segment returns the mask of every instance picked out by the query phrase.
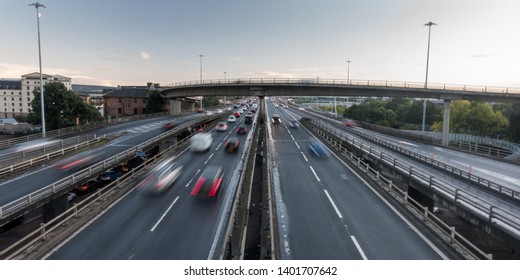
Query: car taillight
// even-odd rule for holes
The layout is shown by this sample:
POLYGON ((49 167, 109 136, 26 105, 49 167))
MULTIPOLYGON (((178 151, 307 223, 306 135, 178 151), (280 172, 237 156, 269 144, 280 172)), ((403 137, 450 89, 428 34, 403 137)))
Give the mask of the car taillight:
POLYGON ((191 193, 192 197, 193 196, 199 195, 198 194, 203 185, 206 180, 206 178, 200 178, 197 182, 197 183, 193 189, 191 193))
POLYGON ((222 180, 222 178, 217 178, 213 183, 212 187, 209 192, 208 195, 209 196, 216 196, 216 194, 220 185, 220 184, 222 180))

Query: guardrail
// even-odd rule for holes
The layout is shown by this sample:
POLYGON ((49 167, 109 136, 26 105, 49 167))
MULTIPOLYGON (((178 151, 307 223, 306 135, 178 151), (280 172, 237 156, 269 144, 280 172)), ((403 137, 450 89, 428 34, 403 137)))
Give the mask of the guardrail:
MULTIPOLYGON (((116 118, 109 121, 107 120, 85 124, 49 131, 46 132, 46 137, 56 137, 66 135, 71 133, 78 132, 85 130, 124 122, 133 121, 141 119, 153 118, 158 117, 169 115, 169 113, 156 113, 152 114, 140 115, 133 116, 116 118)), ((42 133, 37 133, 28 135, 0 141, 0 148, 3 148, 22 143, 35 140, 42 139, 42 133)))
MULTIPOLYGON (((334 137, 330 137, 319 128, 319 127, 313 125, 312 129, 329 143, 342 152, 345 157, 354 164, 362 171, 371 177, 383 190, 391 195, 411 211, 414 212, 425 220, 429 222, 448 236, 449 236, 448 242, 452 243, 456 243, 465 248, 479 258, 484 259, 492 259, 492 255, 486 253, 464 237, 464 236, 456 231, 455 228, 450 226, 437 217, 428 208, 421 205, 420 203, 408 196, 408 194, 397 186, 390 180, 380 174, 380 172, 372 168, 369 164, 364 162, 361 158, 354 155, 354 153, 345 148, 342 141, 337 141, 334 137)), ((494 215, 498 217, 498 212, 494 215)))
MULTIPOLYGON (((341 126, 344 129, 348 130, 349 132, 359 136, 372 142, 391 149, 400 153, 434 166, 435 167, 463 178, 480 185, 490 190, 517 200, 520 200, 520 192, 516 190, 501 185, 484 178, 475 175, 470 172, 452 166, 439 161, 435 160, 434 156, 426 156, 404 148, 400 145, 393 144, 383 140, 376 136, 365 133, 357 129, 341 126)), ((330 121, 330 119, 324 116, 311 112, 307 112, 320 118, 330 121)), ((332 128, 326 131, 332 132, 332 128)), ((337 136, 341 138, 341 134, 337 136)), ((344 136, 347 137, 346 133, 344 136)), ((404 133, 409 133, 405 131, 404 133)))
POLYGON ((9 167, 0 168, 0 177, 5 175, 14 173, 26 168, 31 167, 42 162, 58 157, 62 156, 70 152, 75 151, 99 142, 106 139, 106 135, 102 135, 104 136, 99 137, 71 146, 40 156, 32 158, 31 159, 8 166, 9 167))
MULTIPOLYGON (((46 239, 49 234, 59 229, 70 220, 78 217, 80 213, 97 203, 106 201, 108 196, 115 191, 116 191, 115 186, 121 185, 140 174, 140 172, 174 150, 184 146, 188 142, 189 138, 186 138, 176 143, 175 146, 169 148, 164 152, 149 159, 101 189, 96 190, 96 193, 88 197, 84 200, 78 203, 74 203, 72 207, 67 210, 47 223, 41 224, 39 228, 33 231, 7 248, 0 252, 0 256, 4 259, 12 259, 16 257, 39 241, 46 239)), ((127 191, 132 190, 129 187, 127 191)))
MULTIPOLYGON (((479 197, 472 194, 444 180, 435 177, 409 164, 389 155, 374 150, 371 146, 353 138, 335 134, 336 130, 327 125, 318 126, 316 119, 310 121, 324 137, 328 142, 338 142, 334 145, 340 145, 344 151, 348 151, 343 147, 343 143, 347 143, 352 146, 358 148, 366 154, 374 158, 379 160, 404 175, 448 200, 463 207, 478 216, 483 218, 496 226, 520 239, 520 216, 512 214, 500 207, 491 203, 485 201, 479 197), (330 137, 331 134, 335 138, 330 137)), ((358 164, 362 164, 361 158, 357 158, 358 164)), ((369 164, 365 164, 365 168, 370 169, 369 164)))
POLYGON ((191 121, 173 129, 126 150, 101 162, 96 163, 84 169, 79 171, 72 175, 51 184, 7 204, 0 207, 0 221, 1 221, 22 211, 30 206, 53 196, 54 194, 62 192, 67 189, 72 185, 103 171, 120 162, 132 157, 144 147, 146 147, 169 137, 189 127, 202 121, 215 118, 213 117, 205 117, 202 119, 198 119, 191 121))
POLYGON ((351 129, 347 128, 350 132, 360 136, 373 142, 413 158, 434 166, 445 171, 469 180, 488 189, 499 193, 517 200, 520 200, 520 192, 518 191, 501 185, 484 178, 475 175, 470 172, 452 166, 439 161, 435 160, 433 156, 427 156, 405 149, 399 145, 393 144, 383 140, 376 136, 367 134, 355 129, 351 129))
POLYGON ((503 94, 520 94, 520 88, 516 88, 492 86, 466 85, 428 83, 425 89, 425 83, 419 82, 390 81, 374 80, 333 79, 325 79, 319 78, 254 78, 232 79, 221 79, 199 80, 178 82, 165 85, 163 88, 190 86, 199 86, 225 84, 306 84, 329 85, 338 85, 362 87, 376 87, 393 88, 416 89, 443 91, 454 91, 503 94))

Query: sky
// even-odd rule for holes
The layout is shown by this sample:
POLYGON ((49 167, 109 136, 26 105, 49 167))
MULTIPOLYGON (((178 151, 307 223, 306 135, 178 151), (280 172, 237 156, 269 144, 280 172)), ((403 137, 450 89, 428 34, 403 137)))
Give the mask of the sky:
MULTIPOLYGON (((338 79, 368 80, 425 82, 428 41, 428 27, 423 25, 431 21, 437 24, 431 27, 430 53, 428 83, 494 86, 520 88, 520 16, 520 0, 510 0, 296 0, 92 0, 84 1, 62 0, 41 0, 40 25, 43 73, 71 77, 73 84, 114 86, 121 85, 144 85, 148 82, 167 84, 200 79, 202 53, 202 79, 275 78, 303 78, 338 79)), ((32 0, 0 0, 0 78, 19 78, 24 74, 38 71, 37 13, 32 0)))

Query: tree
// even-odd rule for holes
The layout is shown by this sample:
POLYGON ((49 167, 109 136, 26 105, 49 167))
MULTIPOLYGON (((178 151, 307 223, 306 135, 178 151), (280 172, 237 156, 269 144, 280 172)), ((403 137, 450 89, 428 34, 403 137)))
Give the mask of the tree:
POLYGON ((360 121, 386 126, 394 126, 397 122, 397 118, 396 114, 392 111, 384 108, 384 101, 377 99, 371 99, 359 104, 355 104, 348 108, 345 112, 344 117, 351 118, 360 121))
MULTIPOLYGON (((104 120, 99 112, 92 106, 87 104, 77 95, 72 91, 67 89, 63 83, 57 82, 44 84, 44 103, 46 126, 49 130, 57 129, 76 125, 76 118, 79 118, 80 123, 86 123, 104 120)), ((28 121, 37 124, 41 123, 41 101, 39 87, 33 91, 34 97, 32 104, 32 112, 29 114, 28 121)))
POLYGON ((164 112, 168 111, 165 105, 164 99, 161 95, 159 91, 155 90, 153 90, 149 92, 148 97, 146 104, 145 112, 148 114, 164 112))
POLYGON ((510 125, 505 134, 508 139, 515 142, 520 143, 520 104, 497 104, 494 109, 502 113, 509 121, 510 125))
MULTIPOLYGON (((451 103, 450 122, 450 132, 456 133, 477 135, 487 137, 495 137, 501 134, 505 134, 508 130, 510 123, 510 121, 499 111, 494 110, 490 104, 482 102, 472 102, 465 100, 456 100, 451 103)), ((434 126, 434 131, 442 131, 442 122, 437 122, 434 126)))
POLYGON ((207 96, 203 98, 203 106, 204 108, 218 106, 220 104, 219 99, 217 96, 207 96))

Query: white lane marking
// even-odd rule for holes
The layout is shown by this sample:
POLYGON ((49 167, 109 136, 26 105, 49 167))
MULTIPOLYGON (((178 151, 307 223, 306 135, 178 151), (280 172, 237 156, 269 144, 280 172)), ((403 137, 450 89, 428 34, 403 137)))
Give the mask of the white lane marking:
POLYGON ((350 236, 352 240, 358 251, 363 259, 363 260, 367 260, 367 258, 364 252, 359 244, 356 239, 355 236, 352 235, 350 236))
POLYGON ((310 168, 317 180, 319 183, 321 181, 317 174, 314 170, 312 166, 309 166, 310 168))
POLYGON ((329 194, 327 190, 324 190, 324 191, 326 195, 333 207, 336 213, 341 220, 343 218, 342 215, 334 202, 329 194))
POLYGON ((179 198, 179 196, 176 197, 176 198, 171 204, 168 208, 163 214, 153 227, 152 227, 150 231, 153 232, 164 218, 171 209, 175 203, 176 203, 179 198))
POLYGON ((438 248, 425 236, 408 220, 380 194, 365 180, 355 171, 349 166, 338 156, 335 154, 333 155, 341 162, 360 180, 376 195, 404 222, 427 244, 444 260, 450 259, 438 248))
POLYGON ((295 138, 291 135, 290 135, 293 141, 295 141, 295 138))
POLYGON ((295 144, 298 148, 298 149, 302 150, 301 149, 297 142, 294 142, 295 144))
POLYGON ((204 164, 208 164, 206 163, 213 157, 214 153, 212 153, 209 157, 204 163, 204 164))
POLYGON ((308 161, 308 160, 304 153, 302 151, 301 153, 304 158, 307 163, 308 161))
POLYGON ((221 142, 216 148, 215 150, 218 150, 222 144, 221 142))
POLYGON ((202 169, 198 169, 196 173, 190 180, 186 185, 185 187, 188 187, 195 178, 197 175, 201 170, 202 169))

